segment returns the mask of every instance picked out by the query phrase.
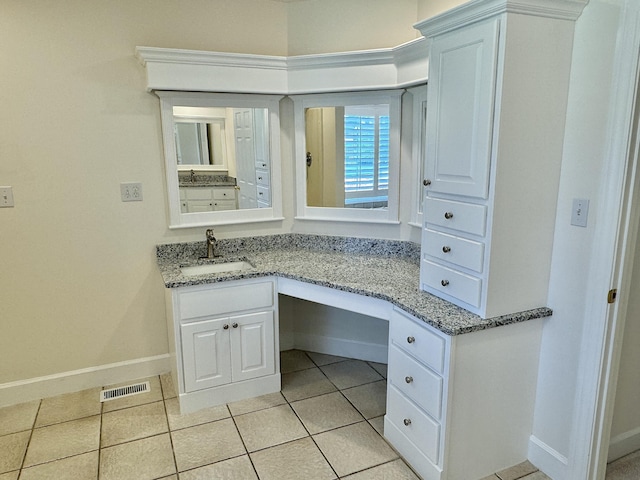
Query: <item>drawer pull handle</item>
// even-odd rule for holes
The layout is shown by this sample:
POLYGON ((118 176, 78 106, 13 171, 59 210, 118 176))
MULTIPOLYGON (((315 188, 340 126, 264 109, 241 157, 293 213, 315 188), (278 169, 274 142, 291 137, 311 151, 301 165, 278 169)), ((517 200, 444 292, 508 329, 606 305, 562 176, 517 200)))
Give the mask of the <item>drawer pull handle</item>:
POLYGON ((228 323, 227 325, 226 323, 224 326, 223 324, 223 329, 227 330, 229 327, 228 323))
POLYGON ((452 212, 445 212, 444 217, 446 219, 450 219, 454 217, 452 216, 454 216, 452 212))
POLYGON ((405 382, 408 384, 412 383, 413 381, 413 377, 411 376, 406 376, 405 378, 405 382))
POLYGON ((409 418, 405 418, 403 421, 404 425, 406 426, 410 426, 412 422, 411 421, 409 418))
POLYGON ((415 338, 413 336, 409 336, 408 338, 407 336, 407 342, 410 344, 415 342, 415 338))
POLYGON ((447 246, 443 246, 442 249, 443 253, 449 253, 451 251, 451 247, 447 246))
POLYGON ((233 328, 237 328, 238 327, 238 323, 235 323, 235 321, 232 325, 233 328))
POLYGON ((430 179, 425 179, 423 180, 423 184, 426 188, 426 186, 430 186, 432 182, 431 181, 430 179))
POLYGON ((441 280, 441 284, 444 288, 445 287, 449 285, 449 281, 445 279, 441 280))
POLYGON ((260 176, 259 178, 258 176, 258 180, 262 180, 264 178, 260 176))

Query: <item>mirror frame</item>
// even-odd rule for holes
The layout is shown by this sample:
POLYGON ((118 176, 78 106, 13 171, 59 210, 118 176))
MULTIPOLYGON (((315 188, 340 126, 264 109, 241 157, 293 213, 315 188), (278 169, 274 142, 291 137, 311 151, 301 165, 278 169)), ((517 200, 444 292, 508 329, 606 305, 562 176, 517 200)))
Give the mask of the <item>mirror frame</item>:
POLYGON ((282 95, 249 94, 235 94, 204 92, 154 91, 160 99, 161 120, 165 162, 165 176, 167 184, 167 203, 170 229, 284 220, 282 213, 282 194, 279 105, 282 95), (174 129, 173 106, 199 107, 265 108, 268 112, 271 195, 271 207, 205 212, 181 213, 180 198, 174 129))
POLYGON ((401 98, 404 92, 402 89, 379 91, 330 93, 292 96, 294 103, 295 153, 296 188, 296 220, 303 220, 339 221, 361 223, 382 223, 399 224, 399 194, 401 149, 400 144, 401 122, 401 98), (306 156, 305 113, 306 108, 364 105, 388 104, 390 118, 389 153, 389 176, 388 205, 386 209, 372 209, 329 207, 316 207, 307 205, 306 156))

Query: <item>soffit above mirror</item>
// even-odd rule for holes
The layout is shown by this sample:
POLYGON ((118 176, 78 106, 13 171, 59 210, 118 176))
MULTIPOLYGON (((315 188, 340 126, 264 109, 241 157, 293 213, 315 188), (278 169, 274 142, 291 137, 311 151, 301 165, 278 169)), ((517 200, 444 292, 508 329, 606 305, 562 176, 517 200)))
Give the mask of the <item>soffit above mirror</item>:
POLYGON ((288 57, 172 49, 140 46, 136 47, 136 56, 147 69, 147 91, 159 90, 277 94, 285 95, 311 93, 374 90, 408 87, 426 82, 428 67, 428 51, 426 39, 420 38, 392 48, 288 57))

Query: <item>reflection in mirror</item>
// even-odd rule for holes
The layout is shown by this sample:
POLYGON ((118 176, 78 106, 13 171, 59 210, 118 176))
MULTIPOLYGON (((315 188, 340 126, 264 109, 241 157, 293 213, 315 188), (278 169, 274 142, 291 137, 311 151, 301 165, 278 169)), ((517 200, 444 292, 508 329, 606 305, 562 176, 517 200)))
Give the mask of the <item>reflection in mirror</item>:
POLYGON ((360 208, 388 208, 389 167, 389 104, 377 105, 352 105, 337 107, 314 107, 305 109, 305 138, 307 153, 307 206, 319 207, 360 208))
POLYGON ((341 93, 297 96, 294 100, 296 131, 296 150, 298 201, 298 217, 311 219, 397 223, 398 209, 400 146, 400 103, 402 91, 393 91, 341 93))
POLYGON ((273 120, 277 118, 278 97, 245 95, 156 92, 161 99, 163 127, 171 222, 171 226, 188 226, 272 220, 275 216, 274 199, 279 202, 280 194, 274 195, 272 178, 275 172, 272 157, 274 151, 278 152, 278 128, 273 126, 273 120), (254 210, 270 210, 262 213, 245 213, 254 210))

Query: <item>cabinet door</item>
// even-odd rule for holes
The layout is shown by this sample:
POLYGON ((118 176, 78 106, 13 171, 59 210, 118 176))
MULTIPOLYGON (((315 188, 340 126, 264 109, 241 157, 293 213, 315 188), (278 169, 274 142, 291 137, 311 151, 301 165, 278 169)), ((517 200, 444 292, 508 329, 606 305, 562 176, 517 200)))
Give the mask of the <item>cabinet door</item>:
POLYGON ((488 184, 491 154, 498 45, 498 34, 499 20, 495 19, 433 38, 429 60, 429 74, 425 170, 427 178, 432 182, 426 193, 431 191, 486 199, 488 195, 488 184))
POLYGON ((231 343, 231 360, 233 375, 233 381, 245 380, 275 373, 274 324, 274 316, 273 311, 267 311, 231 317, 229 320, 232 326, 231 343))
POLYGON ((188 392, 216 386, 231 382, 231 371, 229 341, 229 318, 223 319, 209 320, 181 325, 182 352, 185 384, 185 391, 188 392))

